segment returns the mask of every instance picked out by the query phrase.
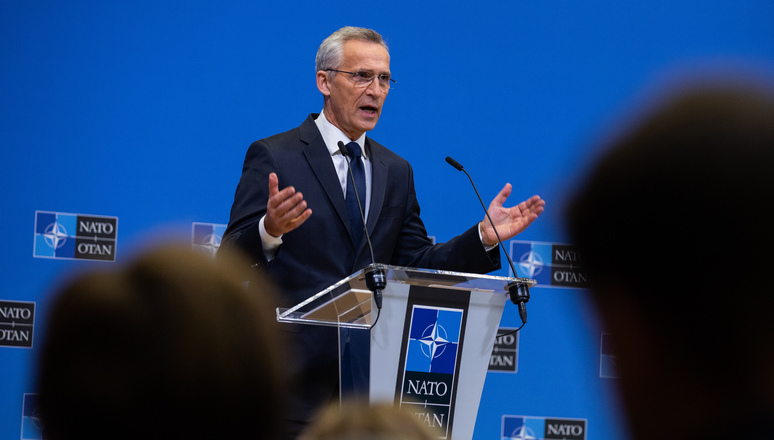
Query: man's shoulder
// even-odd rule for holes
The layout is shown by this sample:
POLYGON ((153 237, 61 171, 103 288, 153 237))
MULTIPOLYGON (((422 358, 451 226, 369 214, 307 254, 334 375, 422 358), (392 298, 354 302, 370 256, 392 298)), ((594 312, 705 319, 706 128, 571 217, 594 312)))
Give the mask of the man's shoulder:
POLYGON ((408 161, 393 151, 368 136, 366 139, 366 148, 370 149, 370 154, 372 158, 381 160, 388 163, 403 163, 408 164, 408 161))
POLYGON ((256 143, 261 143, 267 146, 272 147, 285 146, 295 144, 310 144, 315 138, 321 136, 314 121, 318 114, 310 114, 301 125, 286 131, 266 137, 255 142, 256 143))

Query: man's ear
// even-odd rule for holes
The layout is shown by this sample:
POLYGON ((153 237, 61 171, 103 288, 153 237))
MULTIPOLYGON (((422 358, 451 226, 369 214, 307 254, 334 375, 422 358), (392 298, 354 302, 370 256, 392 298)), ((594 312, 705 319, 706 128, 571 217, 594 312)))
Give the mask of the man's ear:
POLYGON ((316 79, 318 90, 327 98, 330 94, 330 82, 329 84, 330 79, 327 72, 321 70, 317 72, 316 79))

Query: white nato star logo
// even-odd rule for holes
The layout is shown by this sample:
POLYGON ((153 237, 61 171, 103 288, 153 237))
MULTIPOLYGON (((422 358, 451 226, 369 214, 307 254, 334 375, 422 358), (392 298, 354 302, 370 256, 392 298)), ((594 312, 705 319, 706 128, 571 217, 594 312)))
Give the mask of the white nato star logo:
POLYGON ((33 411, 33 413, 29 418, 30 421, 35 428, 41 433, 43 429, 43 425, 40 416, 39 406, 36 406, 33 411))
POLYGON ((207 251, 213 255, 215 255, 221 243, 221 237, 215 234, 210 234, 205 236, 200 247, 207 251))
POLYGON ((54 222, 47 226, 44 231, 43 235, 46 242, 49 246, 55 249, 61 248, 64 244, 68 237, 67 232, 61 224, 54 222))
POLYGON ((422 337, 418 340, 423 344, 421 345, 423 354, 432 359, 436 358, 445 352, 446 345, 450 342, 447 339, 447 333, 445 329, 436 323, 427 327, 423 333, 422 337))
POLYGON ((511 440, 537 440, 533 430, 525 426, 521 426, 514 431, 508 439, 511 440))
POLYGON ((538 254, 533 251, 530 251, 522 256, 520 260, 519 265, 528 278, 532 278, 536 275, 542 272, 544 265, 542 259, 539 254, 538 254))

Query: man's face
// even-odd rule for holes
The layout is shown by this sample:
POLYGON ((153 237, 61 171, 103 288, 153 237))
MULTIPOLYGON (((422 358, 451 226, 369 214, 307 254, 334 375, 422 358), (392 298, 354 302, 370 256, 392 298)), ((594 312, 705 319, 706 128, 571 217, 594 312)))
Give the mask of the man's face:
MULTIPOLYGON (((350 74, 327 71, 318 71, 317 76, 317 82, 319 90, 327 97, 324 109, 327 120, 353 140, 359 138, 364 132, 372 130, 378 121, 388 91, 380 88, 378 78, 366 87, 357 87, 350 74)), ((380 44, 354 40, 344 42, 342 64, 335 69, 350 72, 369 71, 376 75, 389 74, 389 54, 380 44)))

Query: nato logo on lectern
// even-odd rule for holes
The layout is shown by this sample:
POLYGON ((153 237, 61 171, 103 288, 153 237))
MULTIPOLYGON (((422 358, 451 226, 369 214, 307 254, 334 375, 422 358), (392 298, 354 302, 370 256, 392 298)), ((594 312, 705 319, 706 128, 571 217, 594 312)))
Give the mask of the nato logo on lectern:
POLYGON ((115 261, 116 251, 118 217, 64 213, 44 211, 36 211, 34 234, 34 250, 33 254, 35 258, 92 260, 107 261, 115 261))
POLYGON ((456 372, 460 350, 460 341, 463 310, 419 305, 415 305, 411 313, 410 326, 406 351, 403 382, 401 388, 400 405, 409 410, 428 425, 439 429, 447 434, 440 438, 448 438, 450 418, 452 411, 456 372))
POLYGON ((587 272, 584 268, 582 259, 575 247, 570 245, 512 240, 510 254, 517 267, 518 276, 535 279, 540 287, 588 288, 589 284, 587 272))
POLYGON ((586 419, 551 418, 541 417, 502 415, 502 423, 501 440, 586 440, 587 423, 586 419))

